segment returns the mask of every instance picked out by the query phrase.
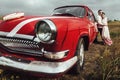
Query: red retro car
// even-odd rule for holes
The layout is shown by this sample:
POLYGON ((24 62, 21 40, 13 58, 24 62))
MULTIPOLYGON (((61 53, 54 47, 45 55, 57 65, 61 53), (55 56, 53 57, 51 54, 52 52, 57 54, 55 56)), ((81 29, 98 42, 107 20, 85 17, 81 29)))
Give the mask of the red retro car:
POLYGON ((54 76, 59 75, 65 72, 66 72, 74 66, 74 71, 75 69, 76 73, 80 73, 81 68, 83 67, 84 61, 84 51, 88 49, 89 45, 93 42, 96 36, 97 32, 96 28, 96 24, 95 18, 93 13, 87 6, 77 5, 72 5, 70 6, 64 6, 54 9, 53 15, 48 17, 40 16, 24 16, 24 13, 15 13, 4 16, 2 21, 0 21, 0 67, 6 69, 19 70, 17 71, 27 72, 40 76, 49 75, 54 76))

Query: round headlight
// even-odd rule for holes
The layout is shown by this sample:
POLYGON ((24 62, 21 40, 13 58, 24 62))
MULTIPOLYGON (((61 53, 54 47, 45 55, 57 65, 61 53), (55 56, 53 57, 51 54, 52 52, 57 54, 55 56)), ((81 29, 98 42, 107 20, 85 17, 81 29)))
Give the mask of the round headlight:
POLYGON ((54 42, 56 35, 56 27, 52 21, 48 20, 41 20, 43 21, 39 21, 36 26, 36 36, 39 38, 41 42, 46 43, 50 43, 54 42))

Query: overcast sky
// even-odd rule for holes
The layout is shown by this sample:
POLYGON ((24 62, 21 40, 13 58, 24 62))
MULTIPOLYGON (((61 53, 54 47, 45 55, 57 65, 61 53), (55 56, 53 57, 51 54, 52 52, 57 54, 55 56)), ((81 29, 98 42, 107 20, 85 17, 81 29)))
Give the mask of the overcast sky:
POLYGON ((78 4, 86 5, 93 10, 93 11, 95 15, 97 14, 97 10, 100 9, 101 9, 105 12, 109 19, 115 20, 113 19, 119 19, 120 21, 120 0, 0 0, 0 15, 4 15, 15 12, 24 12, 26 16, 27 15, 51 15, 54 8, 65 5, 71 5, 75 4, 80 5, 78 4))

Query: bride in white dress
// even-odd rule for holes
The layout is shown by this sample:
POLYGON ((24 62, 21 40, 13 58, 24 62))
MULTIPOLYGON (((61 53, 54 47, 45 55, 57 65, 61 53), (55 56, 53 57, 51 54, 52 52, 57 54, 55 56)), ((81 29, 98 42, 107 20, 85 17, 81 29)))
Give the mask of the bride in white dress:
POLYGON ((102 18, 102 23, 104 26, 103 27, 102 34, 102 38, 105 44, 109 45, 109 46, 113 43, 110 37, 109 28, 108 27, 107 16, 106 18, 104 11, 101 16, 102 18))

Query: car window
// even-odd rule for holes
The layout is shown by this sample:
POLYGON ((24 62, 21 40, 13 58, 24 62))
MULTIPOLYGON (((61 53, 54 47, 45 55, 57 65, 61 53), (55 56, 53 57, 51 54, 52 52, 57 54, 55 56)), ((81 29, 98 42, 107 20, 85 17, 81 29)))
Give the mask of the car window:
POLYGON ((66 7, 55 9, 53 15, 56 14, 63 14, 68 13, 78 17, 84 17, 85 15, 85 9, 82 7, 75 7, 71 6, 73 7, 69 6, 71 7, 66 7))
POLYGON ((80 17, 84 17, 84 16, 86 12, 84 8, 80 8, 76 11, 76 15, 78 15, 80 17))
POLYGON ((87 15, 87 16, 90 21, 95 22, 95 18, 91 11, 89 9, 87 15))

